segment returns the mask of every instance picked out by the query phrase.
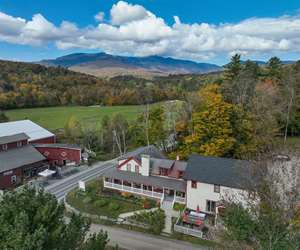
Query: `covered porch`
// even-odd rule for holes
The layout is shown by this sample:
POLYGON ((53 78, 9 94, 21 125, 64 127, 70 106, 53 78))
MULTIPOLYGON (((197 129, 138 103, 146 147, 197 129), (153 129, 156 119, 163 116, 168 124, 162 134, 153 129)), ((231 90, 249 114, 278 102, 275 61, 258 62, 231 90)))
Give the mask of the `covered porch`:
POLYGON ((103 182, 105 188, 114 189, 123 192, 128 192, 134 194, 140 195, 161 200, 168 199, 174 202, 185 204, 186 200, 185 187, 183 181, 179 180, 160 177, 154 176, 143 176, 139 174, 114 169, 113 171, 105 175, 103 182))

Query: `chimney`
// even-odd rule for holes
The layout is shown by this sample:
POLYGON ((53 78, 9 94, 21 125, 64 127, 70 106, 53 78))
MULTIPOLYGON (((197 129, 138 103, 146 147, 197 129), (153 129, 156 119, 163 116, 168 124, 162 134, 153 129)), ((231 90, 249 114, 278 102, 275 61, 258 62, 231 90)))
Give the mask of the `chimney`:
POLYGON ((150 156, 148 155, 141 155, 141 175, 145 176, 149 176, 150 174, 150 156))
POLYGON ((176 161, 179 161, 180 160, 180 156, 178 154, 176 157, 176 161))

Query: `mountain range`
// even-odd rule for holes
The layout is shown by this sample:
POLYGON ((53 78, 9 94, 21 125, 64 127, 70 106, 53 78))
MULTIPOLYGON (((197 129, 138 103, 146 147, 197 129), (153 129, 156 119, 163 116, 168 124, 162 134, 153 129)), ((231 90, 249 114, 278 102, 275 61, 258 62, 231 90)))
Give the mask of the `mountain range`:
POLYGON ((223 70, 222 67, 214 64, 206 63, 199 63, 191 61, 158 56, 138 57, 117 56, 104 53, 96 53, 92 54, 86 53, 76 53, 49 60, 43 60, 36 63, 38 63, 47 66, 59 66, 67 68, 74 71, 85 73, 100 77, 112 77, 122 75, 131 75, 143 77, 164 76, 172 74, 199 74, 223 70))

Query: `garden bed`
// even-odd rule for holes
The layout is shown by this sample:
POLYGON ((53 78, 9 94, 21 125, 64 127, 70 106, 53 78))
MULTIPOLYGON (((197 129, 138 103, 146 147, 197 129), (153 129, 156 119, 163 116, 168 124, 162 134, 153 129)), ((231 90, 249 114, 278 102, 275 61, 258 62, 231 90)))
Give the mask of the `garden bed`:
POLYGON ((114 191, 103 189, 103 181, 98 179, 91 182, 86 185, 86 192, 76 189, 72 191, 67 195, 66 199, 67 203, 73 207, 81 212, 86 213, 93 215, 104 216, 112 218, 117 218, 120 214, 139 210, 152 208, 156 206, 156 201, 145 198, 136 197, 131 195, 127 193, 121 193, 114 191))

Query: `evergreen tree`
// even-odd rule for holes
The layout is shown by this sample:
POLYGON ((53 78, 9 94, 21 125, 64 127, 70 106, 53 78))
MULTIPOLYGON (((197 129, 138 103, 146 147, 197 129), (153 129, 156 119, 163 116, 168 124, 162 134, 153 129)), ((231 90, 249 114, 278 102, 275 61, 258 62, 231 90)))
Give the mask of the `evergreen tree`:
POLYGON ((232 56, 230 63, 228 63, 225 67, 226 69, 225 74, 225 78, 230 81, 230 80, 234 80, 239 74, 242 68, 241 57, 242 56, 238 54, 234 54, 236 55, 232 56))
POLYGON ((0 202, 0 249, 21 250, 92 250, 103 250, 108 241, 107 233, 102 232, 87 238, 87 234, 90 226, 90 222, 78 215, 73 214, 70 219, 69 223, 66 223, 64 216, 64 205, 58 202, 55 197, 42 191, 37 191, 25 187, 24 189, 5 193, 0 202))

